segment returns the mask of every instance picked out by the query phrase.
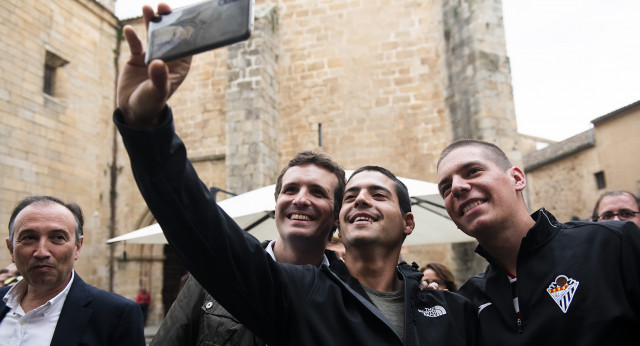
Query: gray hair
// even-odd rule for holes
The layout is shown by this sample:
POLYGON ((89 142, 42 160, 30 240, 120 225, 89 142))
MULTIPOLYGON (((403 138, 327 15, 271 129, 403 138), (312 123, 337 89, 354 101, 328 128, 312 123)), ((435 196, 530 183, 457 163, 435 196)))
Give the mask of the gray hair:
POLYGON ((43 205, 58 204, 67 208, 73 215, 76 221, 75 234, 75 240, 77 245, 83 235, 83 227, 84 221, 81 208, 75 203, 66 203, 56 197, 48 196, 27 196, 15 206, 11 214, 8 226, 9 230, 9 243, 11 247, 13 247, 14 233, 14 225, 17 215, 24 209, 30 205, 34 204, 43 205))

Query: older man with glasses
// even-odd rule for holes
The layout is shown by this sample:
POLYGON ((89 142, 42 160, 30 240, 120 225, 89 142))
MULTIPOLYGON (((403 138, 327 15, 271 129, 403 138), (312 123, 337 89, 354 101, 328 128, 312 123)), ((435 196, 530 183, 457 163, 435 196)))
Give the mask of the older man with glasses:
POLYGON ((627 191, 617 190, 604 192, 597 201, 595 205, 592 217, 593 221, 599 221, 597 222, 620 220, 633 222, 640 227, 640 197, 627 191))

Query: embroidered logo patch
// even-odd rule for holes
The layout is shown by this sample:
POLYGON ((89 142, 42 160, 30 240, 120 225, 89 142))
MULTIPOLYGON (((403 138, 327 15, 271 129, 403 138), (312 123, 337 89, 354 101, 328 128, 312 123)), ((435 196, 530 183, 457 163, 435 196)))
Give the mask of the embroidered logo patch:
POLYGON ((436 305, 436 306, 428 308, 422 309, 418 309, 418 312, 422 313, 425 317, 438 317, 446 314, 446 310, 442 306, 436 305))
POLYGON ((564 275, 559 275, 554 282, 551 283, 547 289, 547 291, 552 298, 564 313, 566 313, 577 290, 579 282, 564 275))

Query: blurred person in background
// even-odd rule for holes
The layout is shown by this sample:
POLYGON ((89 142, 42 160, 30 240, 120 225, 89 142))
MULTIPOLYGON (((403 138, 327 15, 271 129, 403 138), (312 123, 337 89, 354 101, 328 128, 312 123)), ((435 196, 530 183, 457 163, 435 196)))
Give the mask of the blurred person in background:
POLYGON ((327 244, 326 249, 334 251, 338 257, 339 258, 343 261, 345 260, 345 248, 343 243, 341 239, 337 236, 333 236, 327 244))
POLYGON ((136 299, 136 303, 139 305, 141 310, 143 314, 143 320, 145 325, 146 325, 148 314, 151 304, 151 297, 149 291, 143 286, 139 291, 137 296, 136 299))
POLYGON ((627 191, 617 190, 612 190, 604 193, 600 196, 595 205, 592 216, 592 220, 596 222, 611 221, 617 220, 633 222, 640 227, 640 197, 627 191))
POLYGON ((422 277, 423 285, 425 286, 435 282, 438 286, 437 285, 437 289, 442 290, 447 290, 453 292, 457 292, 457 287, 454 276, 450 270, 444 265, 439 263, 430 263, 420 269, 423 274, 423 279, 422 277))

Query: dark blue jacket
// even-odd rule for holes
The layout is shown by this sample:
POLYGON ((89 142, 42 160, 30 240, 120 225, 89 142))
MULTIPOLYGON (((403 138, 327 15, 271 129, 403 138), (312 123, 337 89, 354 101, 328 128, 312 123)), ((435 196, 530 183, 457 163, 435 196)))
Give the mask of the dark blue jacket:
MULTIPOLYGON (((144 330, 142 313, 138 305, 134 302, 116 294, 104 291, 87 284, 76 273, 60 314, 50 346, 74 346, 78 345, 95 346, 105 345, 114 346, 145 346, 144 330)), ((0 287, 0 323, 10 309, 6 305, 3 298, 12 286, 0 287)))

